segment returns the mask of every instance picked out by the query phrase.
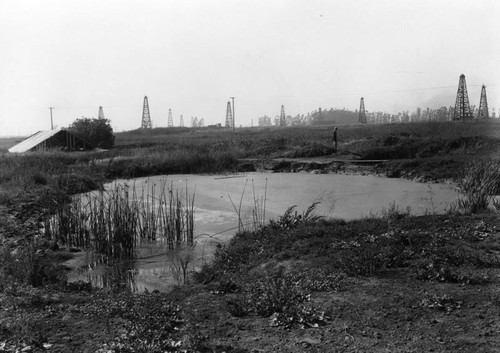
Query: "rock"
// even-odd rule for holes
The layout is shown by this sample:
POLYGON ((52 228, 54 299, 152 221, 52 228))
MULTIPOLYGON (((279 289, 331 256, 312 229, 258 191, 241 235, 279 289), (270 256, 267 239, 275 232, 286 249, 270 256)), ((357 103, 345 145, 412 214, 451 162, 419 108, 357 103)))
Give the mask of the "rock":
POLYGON ((316 345, 321 343, 321 341, 320 339, 316 339, 307 337, 301 340, 301 343, 304 344, 304 343, 310 345, 316 345))

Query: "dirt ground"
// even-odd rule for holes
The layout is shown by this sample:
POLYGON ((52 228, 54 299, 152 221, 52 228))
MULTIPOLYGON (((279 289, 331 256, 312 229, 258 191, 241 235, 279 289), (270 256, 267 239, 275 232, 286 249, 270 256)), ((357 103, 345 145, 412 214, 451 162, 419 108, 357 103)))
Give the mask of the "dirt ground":
MULTIPOLYGON (((475 273, 471 278, 488 277, 487 281, 474 283, 466 280, 454 282, 438 279, 424 280, 416 278, 411 267, 388 268, 371 275, 349 276, 349 284, 339 290, 312 291, 307 305, 322 314, 319 322, 285 326, 276 324, 275 316, 263 317, 255 314, 235 315, 234 310, 228 310, 228 303, 240 295, 238 291, 222 291, 220 282, 182 286, 171 293, 150 293, 134 295, 116 288, 104 290, 92 289, 82 284, 65 287, 21 288, 0 295, 0 352, 260 352, 500 352, 500 266, 471 266, 467 271, 475 273), (140 341, 141 337, 148 338, 151 332, 155 332, 154 340, 163 342, 161 351, 140 341)), ((474 234, 474 248, 496 257, 500 249, 500 234, 497 230, 500 223, 495 216, 476 216, 467 220, 461 234, 474 234)), ((314 272, 318 259, 314 256, 305 256, 272 263, 314 272)), ((437 216, 434 224, 428 225, 432 231, 450 234, 457 231, 456 225, 437 216)), ((425 223, 432 222, 433 217, 427 217, 425 223)))

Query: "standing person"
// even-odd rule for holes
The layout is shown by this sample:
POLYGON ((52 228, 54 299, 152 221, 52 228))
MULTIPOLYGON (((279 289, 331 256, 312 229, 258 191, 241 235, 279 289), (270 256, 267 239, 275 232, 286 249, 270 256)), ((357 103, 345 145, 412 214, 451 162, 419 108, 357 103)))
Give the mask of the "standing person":
POLYGON ((338 137, 337 130, 338 130, 336 126, 333 131, 333 135, 334 149, 335 153, 337 151, 338 143, 338 137))

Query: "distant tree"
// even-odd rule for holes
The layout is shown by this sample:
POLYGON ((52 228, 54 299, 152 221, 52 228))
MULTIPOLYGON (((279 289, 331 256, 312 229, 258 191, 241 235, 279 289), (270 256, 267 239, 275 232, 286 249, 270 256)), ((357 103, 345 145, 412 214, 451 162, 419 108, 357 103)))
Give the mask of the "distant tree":
POLYGON ((82 118, 76 120, 69 126, 68 130, 83 140, 89 143, 95 147, 107 149, 113 147, 115 137, 109 119, 99 118, 100 119, 82 117, 82 118))

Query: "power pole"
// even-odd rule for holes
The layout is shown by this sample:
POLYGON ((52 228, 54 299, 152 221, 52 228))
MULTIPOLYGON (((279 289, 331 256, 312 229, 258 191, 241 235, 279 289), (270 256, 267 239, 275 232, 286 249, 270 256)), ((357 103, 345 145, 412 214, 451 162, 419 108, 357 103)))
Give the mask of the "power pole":
POLYGON ((477 118, 489 118, 488 104, 487 102, 486 91, 486 87, 483 83, 482 87, 480 99, 479 109, 477 118))
POLYGON ((143 108, 142 121, 141 128, 147 128, 151 129, 152 127, 152 125, 150 115, 148 100, 147 96, 145 96, 144 99, 143 108))
POLYGON ((49 107, 48 109, 50 110, 51 122, 51 130, 53 130, 53 119, 52 110, 56 108, 52 107, 49 107))
POLYGON ((468 95, 466 86, 465 75, 461 74, 459 79, 459 83, 454 111, 453 120, 458 120, 462 119, 465 124, 465 119, 472 119, 472 114, 471 109, 469 103, 468 95))
POLYGON ((234 132, 235 129, 235 112, 234 101, 235 97, 230 97, 232 101, 232 126, 234 132))
POLYGON ((364 124, 365 123, 367 122, 366 117, 366 115, 364 103, 364 99, 365 98, 361 97, 360 102, 359 118, 359 122, 364 124))

